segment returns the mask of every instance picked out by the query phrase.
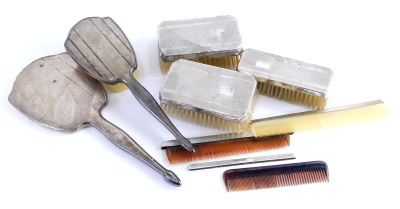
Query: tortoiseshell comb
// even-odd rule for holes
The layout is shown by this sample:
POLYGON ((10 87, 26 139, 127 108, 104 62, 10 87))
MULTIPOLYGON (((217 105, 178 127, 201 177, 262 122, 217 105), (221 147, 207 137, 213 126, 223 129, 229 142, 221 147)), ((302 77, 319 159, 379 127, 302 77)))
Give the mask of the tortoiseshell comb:
POLYGON ((188 153, 181 146, 180 147, 177 140, 167 141, 162 144, 162 149, 166 149, 166 153, 169 161, 172 164, 197 161, 199 160, 212 159, 226 156, 230 156, 243 154, 256 152, 287 147, 290 145, 290 139, 289 134, 263 137, 255 137, 250 133, 243 132, 241 133, 235 133, 216 135, 203 137, 189 138, 196 150, 195 154, 188 153))
POLYGON ((287 164, 268 166, 226 170, 223 174, 223 178, 228 192, 272 188, 290 186, 323 182, 329 182, 328 167, 324 161, 313 161, 311 162, 306 162, 287 164))

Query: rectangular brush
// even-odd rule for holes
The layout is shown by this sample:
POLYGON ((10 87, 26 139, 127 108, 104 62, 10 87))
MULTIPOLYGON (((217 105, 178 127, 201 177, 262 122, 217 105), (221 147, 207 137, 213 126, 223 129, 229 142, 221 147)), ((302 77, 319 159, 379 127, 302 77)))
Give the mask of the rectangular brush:
POLYGON ((316 109, 323 109, 326 105, 328 97, 328 88, 333 74, 331 69, 311 64, 306 63, 292 59, 251 49, 246 49, 243 53, 240 61, 238 65, 238 71, 252 75, 257 79, 260 93, 272 97, 293 103, 298 104, 316 109))
POLYGON ((159 24, 158 29, 158 40, 160 68, 163 73, 167 73, 173 62, 177 61, 179 59, 185 59, 219 67, 230 69, 236 69, 240 56, 243 50, 242 45, 242 41, 237 21, 235 17, 229 16, 218 16, 214 17, 196 18, 190 19, 165 21, 159 24))
POLYGON ((177 117, 196 124, 235 132, 248 130, 249 124, 257 97, 256 87, 257 83, 253 76, 225 69, 186 60, 177 60, 172 66, 164 81, 160 91, 160 100, 161 106, 167 114, 177 117))
POLYGON ((208 159, 212 159, 222 157, 263 151, 273 149, 288 147, 290 144, 290 136, 288 135, 261 137, 256 138, 250 133, 243 132, 241 133, 236 133, 216 135, 203 137, 189 138, 189 140, 195 148, 196 152, 192 154, 187 152, 179 145, 179 141, 173 140, 162 143, 161 148, 166 150, 166 154, 169 161, 172 164, 191 162, 208 159))
POLYGON ((329 182, 328 165, 322 161, 313 161, 311 162, 305 162, 288 164, 268 166, 226 170, 223 174, 223 179, 228 192, 238 191, 253 190, 272 188, 291 186, 306 184, 325 182, 329 182))

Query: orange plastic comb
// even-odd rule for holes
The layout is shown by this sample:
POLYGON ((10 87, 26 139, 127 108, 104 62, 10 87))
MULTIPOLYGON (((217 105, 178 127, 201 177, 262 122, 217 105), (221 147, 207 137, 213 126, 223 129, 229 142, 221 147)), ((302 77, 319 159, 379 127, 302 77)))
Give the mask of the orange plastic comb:
POLYGON ((169 162, 173 164, 209 159, 255 152, 286 147, 290 145, 290 139, 289 135, 283 135, 263 137, 259 137, 257 138, 247 133, 236 134, 229 134, 217 135, 210 137, 208 137, 189 139, 195 148, 196 152, 195 154, 187 153, 187 151, 177 144, 169 146, 163 143, 162 147, 166 152, 169 162))

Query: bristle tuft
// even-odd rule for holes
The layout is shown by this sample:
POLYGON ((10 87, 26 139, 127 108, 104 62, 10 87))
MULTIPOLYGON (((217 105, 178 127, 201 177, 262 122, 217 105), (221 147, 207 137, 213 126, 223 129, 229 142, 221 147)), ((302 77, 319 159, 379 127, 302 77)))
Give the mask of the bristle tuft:
POLYGON ((249 124, 252 117, 251 109, 246 120, 240 123, 226 120, 191 111, 181 108, 174 106, 163 104, 161 104, 162 109, 169 115, 176 117, 191 123, 203 126, 208 127, 225 130, 231 132, 240 132, 249 130, 249 124))
MULTIPOLYGON (((104 87, 110 91, 108 92, 117 93, 121 92, 127 89, 129 88, 124 84, 122 83, 120 83, 113 85, 103 84, 104 87)), ((137 80, 138 80, 140 76, 140 72, 137 68, 133 73, 132 77, 137 80)))
POLYGON ((241 132, 250 130, 250 122, 252 118, 253 113, 256 107, 259 93, 257 89, 253 96, 247 116, 246 120, 240 123, 227 120, 210 116, 200 113, 195 112, 174 106, 161 103, 160 105, 165 112, 169 115, 176 117, 189 122, 195 124, 203 126, 208 127, 225 130, 229 132, 241 132))
POLYGON ((266 82, 258 82, 258 88, 261 94, 289 102, 309 107, 316 109, 322 109, 326 106, 327 102, 327 98, 321 97, 316 96, 309 94, 296 90, 292 90, 277 86, 270 84, 266 82))
POLYGON ((234 191, 239 191, 261 189, 281 187, 309 184, 329 181, 328 170, 326 163, 319 161, 311 162, 289 164, 269 166, 238 169, 228 170, 224 172, 223 176, 226 187, 229 192, 234 191))
POLYGON ((172 164, 197 161, 199 160, 212 159, 227 156, 237 155, 268 150, 287 147, 290 143, 290 139, 289 135, 280 135, 282 136, 277 136, 257 138, 249 138, 229 140, 196 145, 195 146, 196 153, 192 154, 187 152, 185 149, 180 146, 174 147, 170 147, 166 149, 166 153, 169 161, 172 164))
POLYGON ((163 74, 167 74, 169 70, 173 63, 174 62, 165 62, 160 59, 159 60, 159 65, 160 69, 163 74))
MULTIPOLYGON (((217 58, 213 58, 196 60, 192 60, 192 61, 201 63, 214 66, 228 69, 232 70, 236 70, 241 57, 241 55, 237 55, 233 56, 217 58)), ((160 60, 159 61, 159 65, 162 73, 167 74, 173 62, 164 62, 160 60)))

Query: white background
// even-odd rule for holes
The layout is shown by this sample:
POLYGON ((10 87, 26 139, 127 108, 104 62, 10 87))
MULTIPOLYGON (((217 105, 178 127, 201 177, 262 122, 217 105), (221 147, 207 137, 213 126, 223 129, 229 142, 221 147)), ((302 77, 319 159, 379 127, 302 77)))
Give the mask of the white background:
MULTIPOLYGON (((70 1, 8 1, 1 6, 1 29, 0 38, 1 82, 0 112, 1 124, 0 155, 0 208, 133 208, 144 207, 183 208, 270 208, 274 207, 291 208, 399 208, 398 192, 399 186, 399 124, 400 18, 399 5, 392 1, 332 1, 326 4, 319 1, 241 1, 128 1, 70 1), (125 32, 136 52, 139 68, 142 74, 140 81, 158 100, 158 92, 164 77, 158 69, 157 26, 161 21, 168 20, 214 16, 227 14, 235 16, 238 20, 245 49, 251 48, 331 68, 335 72, 330 88, 329 107, 380 99, 384 101, 392 116, 379 121, 333 129, 293 134, 290 149, 253 154, 248 156, 266 155, 273 153, 295 152, 298 161, 323 160, 330 166, 330 183, 243 192, 227 193, 222 180, 222 174, 227 168, 188 172, 187 164, 170 165, 160 147, 161 142, 174 138, 171 134, 142 108, 129 91, 109 95, 109 102, 102 112, 103 116, 124 130, 162 164, 179 176, 183 184, 179 189, 165 182, 159 174, 138 160, 116 147, 95 128, 86 128, 75 133, 58 132, 38 125, 16 110, 7 100, 14 81, 21 70, 33 61, 41 57, 65 52, 63 44, 70 28, 81 19, 92 16, 111 16, 125 32)), ((301 107, 261 96, 254 117, 264 117, 308 110, 301 107)), ((188 137, 221 133, 217 130, 202 128, 172 119, 180 131, 188 137)))

